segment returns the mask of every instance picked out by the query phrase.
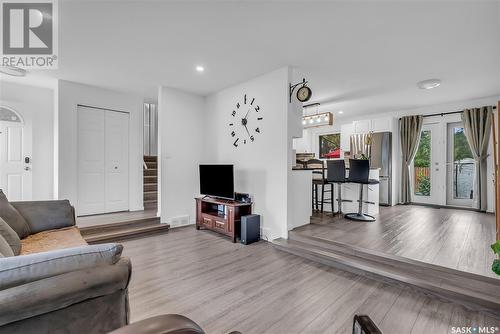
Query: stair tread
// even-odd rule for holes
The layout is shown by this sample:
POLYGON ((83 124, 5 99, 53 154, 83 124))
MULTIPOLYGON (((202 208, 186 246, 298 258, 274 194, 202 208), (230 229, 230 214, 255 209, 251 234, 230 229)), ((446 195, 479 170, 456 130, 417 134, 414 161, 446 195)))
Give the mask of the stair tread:
POLYGON ((85 235, 96 234, 101 233, 104 231, 117 230, 124 229, 131 226, 148 226, 156 224, 159 224, 161 218, 157 217, 152 217, 148 218, 139 218, 121 222, 117 222, 97 225, 85 227, 80 228, 81 233, 85 235))
POLYGON ((416 268, 421 268, 426 271, 423 275, 428 274, 428 270, 449 274, 474 280, 496 285, 500 283, 500 279, 489 277, 467 272, 461 271, 451 268, 436 265, 408 258, 404 258, 399 256, 368 249, 322 238, 317 236, 311 236, 290 232, 290 239, 296 241, 307 243, 311 240, 315 242, 315 246, 339 252, 352 254, 377 261, 383 261, 383 263, 388 263, 413 270, 416 268))
POLYGON ((97 234, 85 235, 84 238, 87 242, 93 242, 101 240, 112 239, 123 237, 131 236, 148 232, 168 230, 171 227, 167 224, 163 224, 159 223, 157 224, 148 226, 132 228, 124 229, 116 231, 97 234))
POLYGON ((379 276, 384 277, 421 288, 435 293, 439 295, 443 295, 456 297, 467 302, 497 310, 500 305, 500 281, 494 285, 492 282, 479 282, 469 278, 457 275, 453 276, 450 272, 439 272, 443 279, 438 279, 436 275, 432 273, 432 269, 426 268, 430 272, 425 275, 416 268, 412 270, 406 266, 399 268, 389 264, 385 264, 379 261, 371 261, 356 255, 333 251, 295 240, 277 239, 272 242, 283 250, 294 251, 315 257, 319 257, 325 260, 335 262, 339 264, 379 276))

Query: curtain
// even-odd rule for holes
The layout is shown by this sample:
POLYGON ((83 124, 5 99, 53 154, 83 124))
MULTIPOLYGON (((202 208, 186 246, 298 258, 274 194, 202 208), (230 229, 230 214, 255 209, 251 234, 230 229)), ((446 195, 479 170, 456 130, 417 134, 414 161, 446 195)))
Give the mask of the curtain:
POLYGON ((413 116, 405 116, 400 119, 400 136, 402 155, 402 194, 401 203, 411 203, 413 194, 412 187, 412 179, 410 176, 410 170, 412 162, 416 154, 419 145, 423 120, 423 116, 419 115, 413 116))
POLYGON ((370 142, 371 134, 363 133, 365 134, 355 134, 351 135, 350 140, 350 151, 351 157, 356 158, 361 158, 362 153, 364 156, 369 158, 370 152, 370 142))
POLYGON ((489 153, 487 153, 490 137, 492 124, 493 110, 493 106, 487 106, 481 108, 465 109, 462 114, 462 120, 464 124, 464 133, 475 160, 475 165, 476 169, 473 194, 474 200, 474 207, 482 211, 486 211, 487 207, 487 163, 486 159, 489 153))

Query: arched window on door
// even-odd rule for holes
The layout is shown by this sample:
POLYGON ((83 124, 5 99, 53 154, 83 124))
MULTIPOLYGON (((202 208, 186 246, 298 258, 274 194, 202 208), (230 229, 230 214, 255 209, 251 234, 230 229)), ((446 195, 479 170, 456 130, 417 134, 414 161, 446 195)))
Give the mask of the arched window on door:
POLYGON ((4 106, 0 106, 0 121, 12 122, 17 123, 23 123, 23 120, 21 116, 16 111, 11 108, 4 106))

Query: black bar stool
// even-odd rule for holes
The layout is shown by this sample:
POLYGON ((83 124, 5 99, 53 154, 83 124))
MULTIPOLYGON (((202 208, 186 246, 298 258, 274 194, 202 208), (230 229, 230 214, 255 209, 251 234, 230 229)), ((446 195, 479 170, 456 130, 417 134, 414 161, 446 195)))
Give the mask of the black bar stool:
POLYGON ((342 208, 342 202, 352 202, 352 200, 342 200, 342 184, 346 183, 346 178, 345 160, 327 160, 327 180, 332 186, 333 189, 336 183, 337 185, 337 200, 336 198, 338 210, 334 213, 333 203, 332 206, 332 210, 333 214, 338 214, 343 215, 342 208))
POLYGON ((352 183, 356 183, 360 185, 359 196, 359 205, 357 213, 346 213, 345 218, 353 220, 362 221, 376 221, 375 217, 370 215, 362 213, 363 203, 374 204, 374 202, 364 201, 363 198, 363 190, 365 185, 374 185, 379 183, 379 181, 369 179, 369 172, 370 168, 369 164, 369 160, 359 159, 349 159, 349 176, 346 182, 352 183))
POLYGON ((333 185, 326 180, 325 173, 325 166, 324 161, 317 159, 311 159, 306 162, 306 166, 308 169, 312 169, 313 178, 312 183, 312 204, 313 210, 320 211, 322 214, 323 212, 324 204, 333 203, 333 185), (330 198, 325 198, 325 193, 326 191, 325 186, 330 185, 330 198), (321 186, 321 198, 319 198, 318 193, 318 186, 321 186), (319 210, 319 204, 321 209, 319 210))

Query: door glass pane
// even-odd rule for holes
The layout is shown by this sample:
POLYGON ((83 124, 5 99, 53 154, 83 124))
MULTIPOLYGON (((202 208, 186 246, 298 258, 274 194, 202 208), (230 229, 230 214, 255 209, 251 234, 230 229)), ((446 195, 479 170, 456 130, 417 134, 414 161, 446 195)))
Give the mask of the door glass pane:
POLYGON ((430 174, 431 168, 431 130, 425 130, 421 132, 421 136, 419 145, 414 161, 414 191, 415 195, 422 196, 430 196, 431 190, 430 174))
POLYGON ((475 169, 474 161, 472 153, 466 139, 464 132, 464 128, 460 126, 455 126, 453 129, 453 164, 452 166, 453 170, 453 199, 473 199, 473 184, 475 169))

